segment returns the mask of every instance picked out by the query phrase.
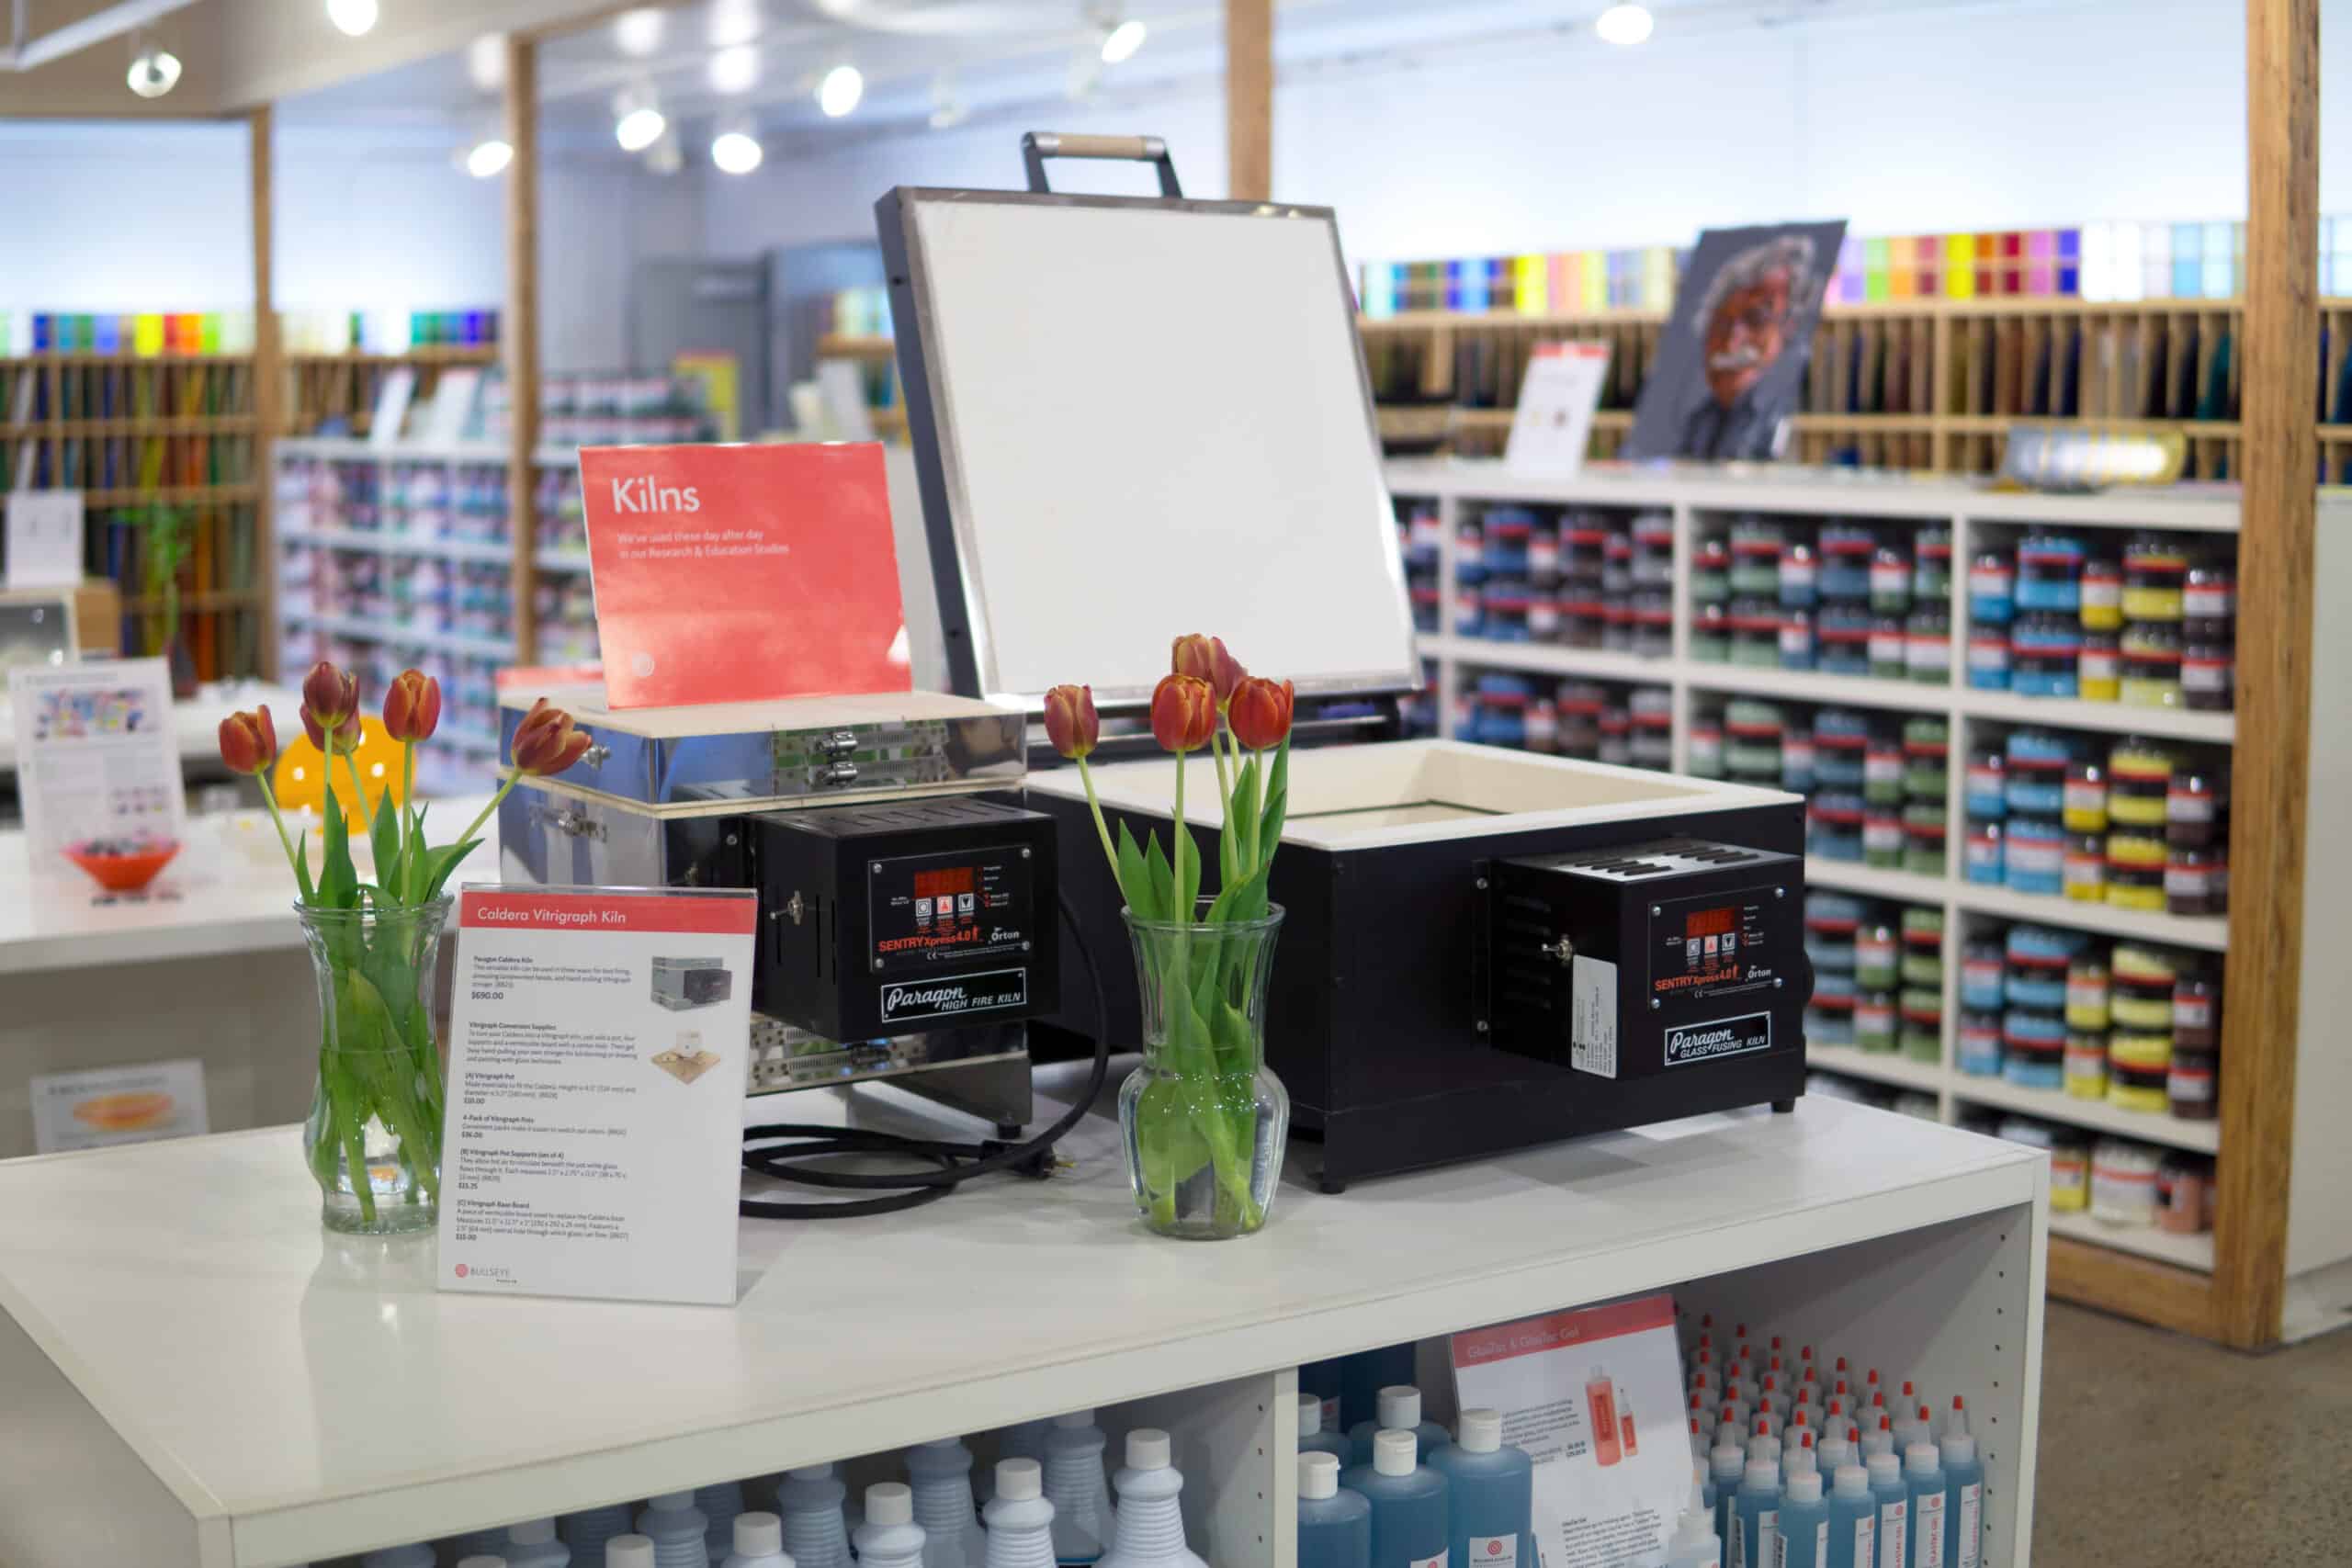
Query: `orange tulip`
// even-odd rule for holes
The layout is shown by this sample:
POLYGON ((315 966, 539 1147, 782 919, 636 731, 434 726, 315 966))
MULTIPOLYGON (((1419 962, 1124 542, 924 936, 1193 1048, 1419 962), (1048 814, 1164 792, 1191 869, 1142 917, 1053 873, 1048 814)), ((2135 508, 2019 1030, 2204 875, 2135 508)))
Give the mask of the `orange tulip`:
POLYGON ((306 701, 300 712, 305 733, 312 743, 324 755, 350 755, 356 753, 363 739, 363 726, 356 713, 346 717, 331 731, 319 723, 306 701))
POLYGON ((511 764, 521 773, 544 776, 561 773, 578 761, 593 742, 588 733, 576 729, 571 716, 566 710, 552 707, 545 697, 538 699, 518 726, 511 749, 511 764))
POLYGON ((1099 742, 1100 723, 1089 685, 1064 684, 1052 687, 1046 695, 1044 719, 1048 739, 1056 750, 1065 759, 1077 760, 1089 755, 1099 742))
POLYGON ((437 681, 412 668, 401 672, 388 688, 381 716, 390 739, 402 742, 420 742, 429 739, 437 726, 443 699, 437 681))
POLYGON ((1189 675, 1172 674, 1162 678, 1154 691, 1150 710, 1153 733, 1163 750, 1181 753, 1207 745, 1216 730, 1216 712, 1213 689, 1207 682, 1189 675))
POLYGON ((339 671, 332 664, 322 660, 306 676, 301 690, 305 718, 322 728, 334 728, 358 716, 358 685, 356 674, 339 671))
POLYGON ((1239 682, 1246 677, 1247 671, 1227 649, 1221 638, 1200 634, 1192 634, 1175 638, 1171 648, 1171 672, 1198 679, 1211 685, 1217 709, 1223 710, 1239 682))
POLYGON ((219 746, 223 763, 232 771, 244 775, 263 773, 274 764, 278 751, 273 719, 266 705, 253 712, 238 711, 224 718, 219 726, 219 746))
POLYGON ((1279 745, 1290 732, 1295 696, 1291 681, 1275 682, 1265 678, 1245 678, 1236 689, 1227 716, 1234 739, 1246 750, 1261 750, 1279 745))

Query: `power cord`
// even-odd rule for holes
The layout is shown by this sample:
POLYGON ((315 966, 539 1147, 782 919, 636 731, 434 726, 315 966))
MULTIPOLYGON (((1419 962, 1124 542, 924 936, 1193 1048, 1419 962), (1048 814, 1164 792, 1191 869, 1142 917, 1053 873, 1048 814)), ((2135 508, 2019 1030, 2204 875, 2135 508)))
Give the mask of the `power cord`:
POLYGON ((883 1190, 889 1196, 831 1202, 789 1202, 743 1198, 739 1210, 744 1217, 794 1220, 863 1217, 909 1210, 944 1198, 970 1178, 1009 1169, 1040 1180, 1051 1173, 1053 1145, 1090 1111, 1107 1077, 1109 1014, 1101 973, 1068 897, 1057 892, 1060 917, 1070 934, 1092 993, 1098 1026, 1091 1075, 1075 1105, 1041 1134, 1017 1145, 990 1138, 973 1144, 922 1139, 871 1130, 815 1124, 775 1123, 746 1127, 744 1168, 785 1180, 835 1190, 883 1190), (817 1157, 875 1154, 896 1155, 928 1162, 934 1169, 871 1174, 838 1173, 800 1168, 795 1162, 817 1157), (757 1143, 782 1146, 752 1148, 757 1143))

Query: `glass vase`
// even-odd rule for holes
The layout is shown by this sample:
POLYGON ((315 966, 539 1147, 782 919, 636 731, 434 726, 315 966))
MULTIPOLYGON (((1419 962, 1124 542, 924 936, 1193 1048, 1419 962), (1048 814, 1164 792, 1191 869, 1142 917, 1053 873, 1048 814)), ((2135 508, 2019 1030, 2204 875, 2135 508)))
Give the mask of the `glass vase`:
POLYGON ((1266 985, 1284 911, 1273 905, 1263 919, 1211 924, 1148 921, 1123 910, 1133 945, 1141 1004, 1143 1063, 1123 1084, 1119 1098, 1120 1121, 1133 1191, 1145 1224, 1157 1234, 1187 1239, 1224 1239, 1254 1233, 1263 1225, 1278 1183, 1286 1144, 1289 1100, 1283 1085, 1263 1065, 1266 985))
POLYGON ((304 1130, 305 1159, 322 1193, 322 1222, 329 1231, 367 1235, 430 1232, 436 1224, 445 1089, 442 1057, 432 1023, 440 940, 452 902, 446 897, 424 904, 336 909, 295 906, 314 964, 321 1008, 321 1049, 313 1104, 304 1130))

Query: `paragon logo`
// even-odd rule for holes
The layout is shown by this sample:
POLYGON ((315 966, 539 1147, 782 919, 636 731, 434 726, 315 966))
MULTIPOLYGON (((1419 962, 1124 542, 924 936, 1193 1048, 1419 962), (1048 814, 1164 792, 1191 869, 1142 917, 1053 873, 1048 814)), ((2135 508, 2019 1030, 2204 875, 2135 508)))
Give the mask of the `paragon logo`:
POLYGON ((1017 968, 982 973, 952 979, 886 985, 881 993, 880 1017, 885 1022, 955 1015, 1021 1006, 1026 1002, 1026 970, 1017 968))
POLYGON ((616 479, 611 481, 613 502, 616 512, 633 513, 665 512, 695 513, 701 509, 696 487, 659 486, 650 476, 626 479, 616 479))
POLYGON ((1770 1049, 1771 1042, 1771 1021, 1770 1013, 1757 1013, 1736 1018, 1668 1029, 1664 1040, 1664 1059, 1667 1066, 1685 1065, 1770 1049))

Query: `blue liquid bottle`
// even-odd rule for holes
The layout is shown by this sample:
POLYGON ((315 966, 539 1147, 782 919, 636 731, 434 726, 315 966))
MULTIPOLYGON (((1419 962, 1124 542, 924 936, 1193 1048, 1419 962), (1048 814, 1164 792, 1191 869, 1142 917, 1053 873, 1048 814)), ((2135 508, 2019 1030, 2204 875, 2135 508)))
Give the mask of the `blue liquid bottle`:
POLYGON ((1781 1489, 1778 1461, 1753 1448, 1734 1503, 1737 1528, 1730 1568, 1773 1568, 1781 1489))
POLYGON ((1829 1536, 1824 1568, 1874 1568, 1877 1504, 1871 1492, 1867 1470, 1860 1463, 1845 1463, 1837 1468, 1828 1502, 1829 1536))
POLYGON ((1966 1430, 1964 1414, 1956 1402, 1952 1420, 1954 1425, 1942 1440, 1941 1455, 1946 1482, 1944 1568, 1979 1568, 1981 1550, 1981 1522, 1983 1472, 1974 1437, 1966 1430))
POLYGON ((1901 1472, 1901 1463, 1892 1452, 1873 1452, 1867 1464, 1871 1492, 1877 1507, 1876 1532, 1878 1568, 1908 1568, 1908 1490, 1901 1472))
POLYGON ((1777 1522, 1779 1549, 1770 1568, 1824 1568, 1828 1547, 1829 1508, 1823 1495, 1822 1479, 1816 1471, 1804 1470, 1788 1479, 1777 1522))
POLYGON ((1745 1471, 1745 1456, 1741 1450, 1728 1442, 1720 1443, 1711 1453, 1711 1482, 1714 1495, 1714 1531, 1728 1551, 1736 1523, 1734 1509, 1736 1495, 1745 1471))
POLYGON ((1907 1449, 1904 1480, 1910 1496, 1906 1525, 1906 1556, 1910 1568, 1945 1568, 1945 1517, 1947 1482, 1937 1447, 1924 1438, 1907 1449))
POLYGON ((1311 1450, 1298 1455, 1298 1538, 1297 1568, 1370 1568, 1372 1504, 1359 1493, 1340 1488, 1340 1459, 1328 1450, 1311 1450))
POLYGON ((1297 1397, 1298 1427, 1298 1448, 1301 1454, 1318 1451, 1333 1455, 1343 1468, 1352 1459, 1352 1445, 1345 1433, 1326 1429, 1323 1418, 1325 1408, 1324 1401, 1313 1393, 1301 1393, 1297 1397))
POLYGON ((1375 1435, 1373 1463, 1351 1468, 1342 1474, 1341 1483, 1365 1495, 1371 1506, 1371 1568, 1445 1568, 1449 1483, 1442 1474, 1417 1461, 1418 1440, 1411 1430, 1388 1429, 1375 1435))
POLYGON ((1383 1387, 1378 1393, 1376 1418, 1359 1422, 1349 1431, 1353 1464, 1366 1467, 1374 1461, 1374 1439, 1377 1430, 1409 1429, 1416 1434, 1418 1453, 1423 1461, 1452 1440, 1442 1426, 1422 1419, 1422 1396, 1417 1387, 1404 1383, 1383 1387))
POLYGON ((1461 1411, 1459 1440, 1430 1454, 1428 1465, 1444 1474, 1449 1483, 1448 1561, 1457 1568, 1540 1568, 1532 1530, 1532 1461, 1523 1450, 1501 1443, 1502 1419, 1499 1412, 1487 1407, 1461 1411))

